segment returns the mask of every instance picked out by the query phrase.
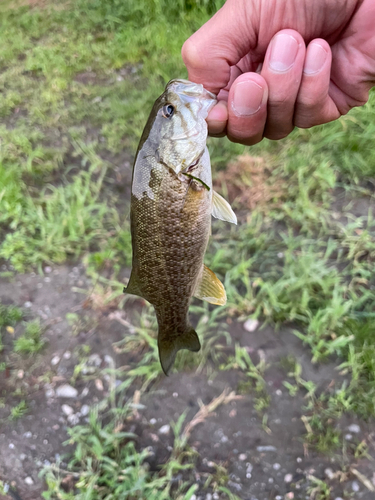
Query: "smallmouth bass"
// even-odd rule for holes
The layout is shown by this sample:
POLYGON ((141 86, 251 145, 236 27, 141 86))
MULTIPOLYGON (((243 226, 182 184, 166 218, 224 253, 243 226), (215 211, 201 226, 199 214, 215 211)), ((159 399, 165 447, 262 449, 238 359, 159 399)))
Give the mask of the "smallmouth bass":
POLYGON ((181 348, 197 352, 201 348, 197 334, 188 319, 189 304, 193 296, 217 305, 224 305, 226 301, 225 289, 214 273, 202 264, 211 230, 211 215, 237 224, 236 217, 228 203, 212 189, 210 157, 206 146, 207 134, 206 117, 216 102, 216 96, 198 84, 178 79, 168 83, 163 94, 156 100, 140 140, 133 168, 131 203, 131 230, 133 255, 131 276, 124 292, 142 297, 154 306, 158 323, 158 348, 162 369, 166 375, 173 365, 176 354, 181 348))

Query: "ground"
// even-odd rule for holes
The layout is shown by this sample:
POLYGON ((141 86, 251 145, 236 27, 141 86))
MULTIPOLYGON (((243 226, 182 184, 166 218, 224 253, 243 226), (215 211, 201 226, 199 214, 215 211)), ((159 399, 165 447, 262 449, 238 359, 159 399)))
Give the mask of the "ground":
POLYGON ((223 139, 208 139, 215 188, 230 201, 239 219, 237 227, 215 220, 205 260, 225 284, 229 303, 220 309, 194 300, 189 311, 202 343, 201 353, 180 353, 170 377, 163 376, 157 355, 155 311, 143 300, 122 294, 131 266, 129 199, 132 160, 152 103, 170 78, 187 76, 179 54, 183 41, 219 8, 222 2, 82 0, 67 2, 25 1, 1 2, 0 67, 0 498, 22 500, 50 499, 77 500, 143 499, 158 500, 284 500, 373 499, 375 492, 375 349, 374 338, 375 314, 375 234, 374 211, 375 159, 373 149, 375 99, 372 92, 368 105, 331 124, 309 130, 296 130, 286 139, 245 148, 223 139))

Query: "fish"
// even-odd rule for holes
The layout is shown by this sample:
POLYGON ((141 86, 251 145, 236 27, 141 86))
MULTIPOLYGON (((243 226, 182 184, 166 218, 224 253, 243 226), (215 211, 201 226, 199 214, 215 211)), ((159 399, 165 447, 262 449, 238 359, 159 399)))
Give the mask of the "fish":
POLYGON ((167 84, 164 91, 154 104, 140 140, 133 167, 130 214, 132 246, 132 269, 128 284, 123 292, 142 297, 154 306, 158 325, 158 347, 161 366, 166 376, 171 371, 177 352, 183 348, 197 353, 201 347, 197 333, 190 323, 188 316, 189 306, 193 296, 213 304, 222 305, 226 304, 226 293, 224 287, 214 273, 202 263, 211 232, 211 216, 237 224, 236 216, 227 201, 213 190, 209 152, 206 145, 207 129, 206 117, 216 102, 216 96, 199 84, 181 79, 174 79, 167 84))

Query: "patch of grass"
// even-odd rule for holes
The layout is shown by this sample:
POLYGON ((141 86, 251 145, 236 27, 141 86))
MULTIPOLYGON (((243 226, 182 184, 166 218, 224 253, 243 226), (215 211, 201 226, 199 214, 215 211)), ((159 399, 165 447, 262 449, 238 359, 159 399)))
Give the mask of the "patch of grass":
POLYGON ((25 400, 21 400, 19 404, 11 408, 11 412, 9 418, 11 420, 17 420, 24 416, 27 412, 28 408, 27 404, 25 400))
POLYGON ((45 343, 45 341, 42 337, 42 328, 39 319, 37 319, 26 323, 24 332, 19 338, 14 341, 14 351, 18 353, 25 354, 33 354, 37 353, 42 350, 45 343))

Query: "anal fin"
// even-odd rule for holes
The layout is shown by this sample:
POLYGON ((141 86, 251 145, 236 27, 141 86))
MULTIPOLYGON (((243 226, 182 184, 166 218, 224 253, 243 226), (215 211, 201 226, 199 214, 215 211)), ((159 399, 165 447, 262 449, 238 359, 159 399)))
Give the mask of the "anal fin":
POLYGON ((136 275, 132 271, 127 287, 124 287, 123 292, 124 293, 135 295, 142 297, 142 293, 140 289, 139 288, 136 275))
POLYGON ((227 300, 225 289, 223 285, 217 277, 214 272, 210 270, 207 266, 203 265, 202 273, 200 279, 197 284, 196 288, 193 295, 197 298, 204 300, 212 304, 219 305, 224 305, 227 300))

